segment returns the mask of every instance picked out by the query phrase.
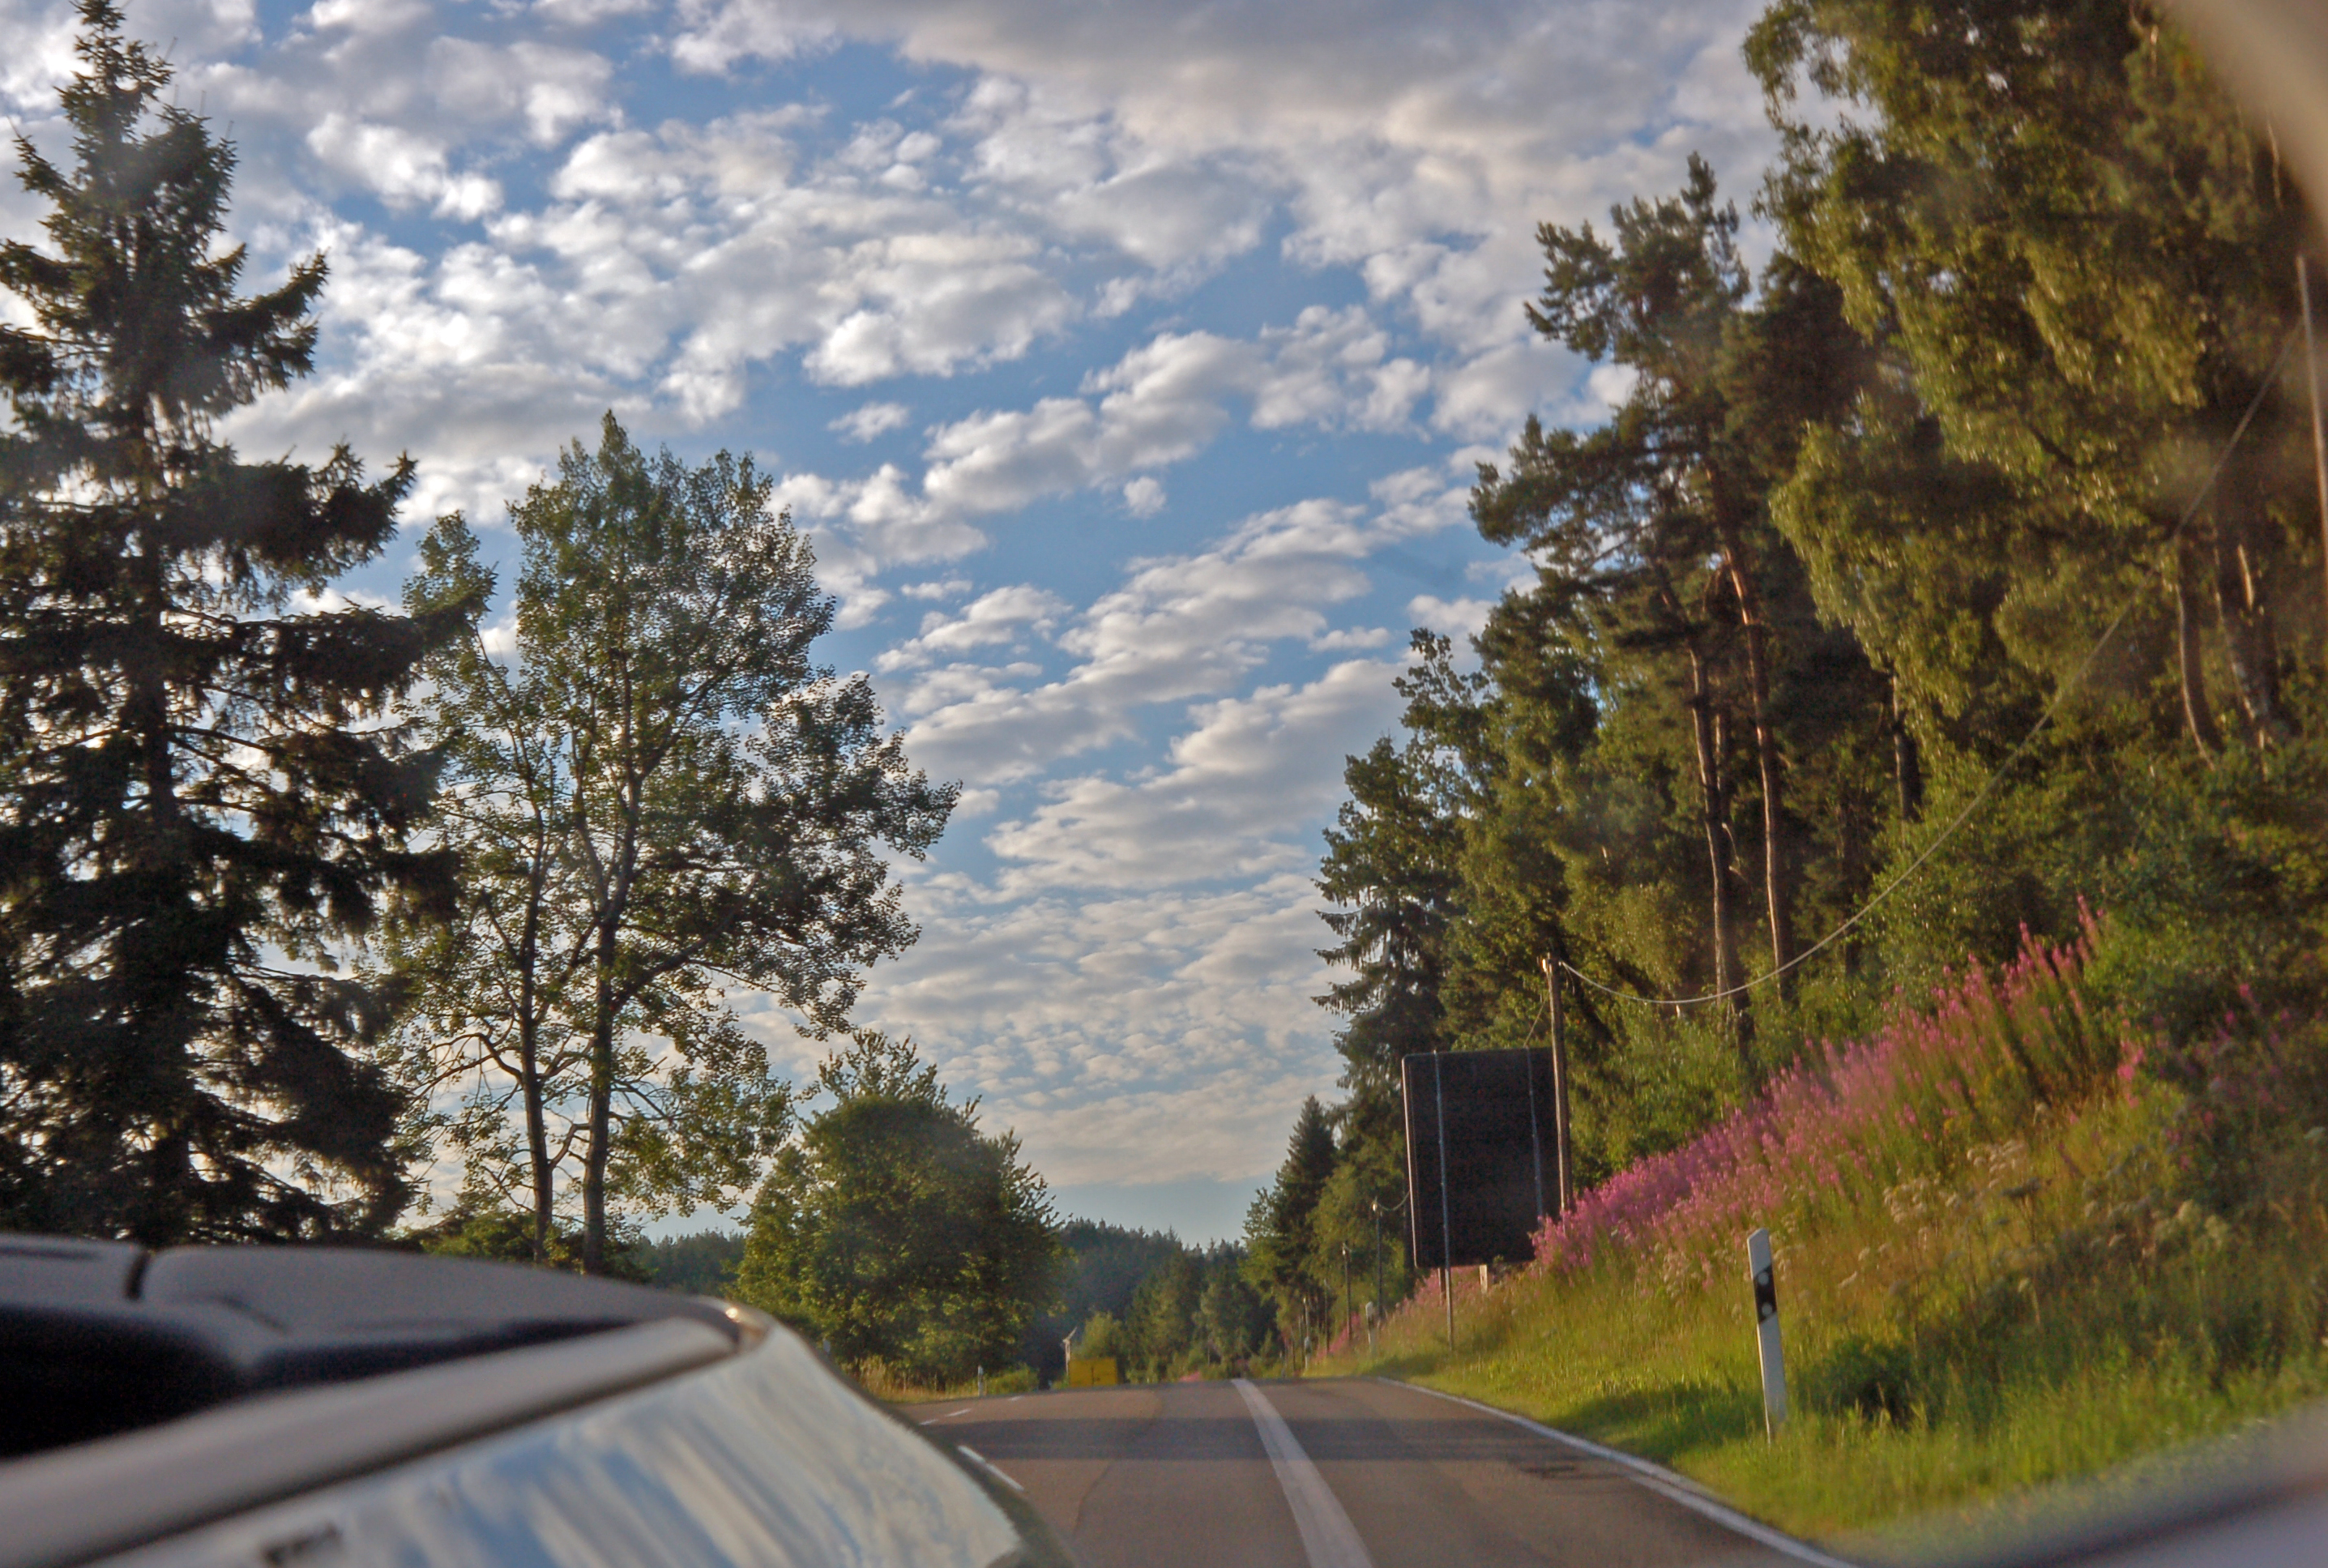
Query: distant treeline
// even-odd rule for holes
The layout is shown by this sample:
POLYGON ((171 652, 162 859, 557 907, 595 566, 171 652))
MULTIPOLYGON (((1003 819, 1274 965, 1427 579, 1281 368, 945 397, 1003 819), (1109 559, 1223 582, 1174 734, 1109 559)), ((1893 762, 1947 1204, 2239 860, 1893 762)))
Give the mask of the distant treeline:
POLYGON ((2223 1019, 2318 1012, 2328 897, 2328 733, 2321 536, 2296 260, 2317 233, 2262 124, 2239 113, 2161 8, 2127 0, 1779 0, 1745 44, 1780 147, 1750 208, 1775 252, 1750 268, 1738 211, 1695 160, 1682 188, 1616 208, 1608 227, 1542 225, 1543 285, 1526 308, 1544 338, 1608 371, 1606 421, 1563 430, 1531 421, 1471 493, 1477 527, 1527 568, 1467 648, 1417 633, 1400 729, 1356 758, 1323 865, 1346 1098, 1307 1110, 1253 1245, 1277 1248, 1285 1291, 1321 1299, 1356 1198, 1394 1197, 1398 1061, 1412 1052, 1544 1044, 1547 960, 1562 965, 1582 1179, 1592 1181, 1692 1136, 1816 1040, 1865 1033, 1892 997, 1927 998, 1945 977, 2101 919, 2090 993, 2156 1041, 2145 1071, 2193 1073, 2190 1044, 2223 1019))

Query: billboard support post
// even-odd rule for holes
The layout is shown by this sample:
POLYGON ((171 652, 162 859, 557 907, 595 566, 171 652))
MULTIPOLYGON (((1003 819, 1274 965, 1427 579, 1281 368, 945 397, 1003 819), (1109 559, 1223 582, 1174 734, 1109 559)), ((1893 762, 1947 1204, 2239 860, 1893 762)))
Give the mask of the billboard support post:
POLYGON ((1451 1351, 1455 1345, 1454 1310, 1451 1288, 1451 1268, 1452 1239, 1445 1121, 1445 1102, 1441 1053, 1432 1053, 1434 1106, 1437 1126, 1438 1166, 1442 1227, 1441 1267, 1448 1344, 1451 1351))

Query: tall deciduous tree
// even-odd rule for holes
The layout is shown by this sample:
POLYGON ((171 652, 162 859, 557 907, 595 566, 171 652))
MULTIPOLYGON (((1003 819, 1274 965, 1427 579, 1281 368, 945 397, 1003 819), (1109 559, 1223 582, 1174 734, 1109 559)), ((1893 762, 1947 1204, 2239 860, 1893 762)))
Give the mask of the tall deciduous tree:
MULTIPOLYGON (((521 548, 512 661, 490 656, 475 638, 435 661, 436 736, 449 761, 445 839, 464 859, 465 900, 457 925, 404 955, 422 1003, 399 1038, 399 1067, 419 1091, 465 1081, 470 1096, 449 1123, 477 1185, 530 1212, 545 1241, 568 1193, 580 1213, 586 1269, 604 1262, 611 1205, 644 1214, 733 1202, 784 1132, 786 1091, 724 1003, 728 985, 767 991, 817 1034, 844 1026, 866 967, 914 940, 884 855, 922 855, 943 830, 954 793, 910 768, 863 675, 843 680, 812 660, 836 606, 816 585, 809 544, 768 504, 769 483, 749 462, 722 455, 698 467, 639 452, 610 414, 595 454, 576 445, 511 513, 521 548)), ((458 515, 439 521, 408 600, 421 611, 474 602, 492 587, 473 535, 458 515)))
POLYGON ((163 100, 169 68, 124 35, 110 0, 83 0, 78 73, 61 93, 74 148, 70 170, 17 140, 24 188, 47 204, 46 245, 0 244, 0 279, 32 324, 0 326, 0 387, 11 416, 0 431, 0 1225, 128 1236, 148 1244, 313 1236, 378 1229, 405 1198, 394 1088, 369 1057, 381 999, 335 964, 399 897, 441 898, 450 887, 445 859, 407 847, 431 796, 433 767, 383 716, 433 643, 456 629, 463 606, 413 618, 319 600, 333 575, 375 557, 392 536, 410 465, 371 484, 344 446, 321 466, 243 462, 216 431, 222 415, 309 371, 324 259, 301 261, 272 292, 239 295, 245 252, 222 244, 233 154, 197 117, 163 100))
POLYGON ((867 1030, 821 1066, 818 1089, 831 1097, 780 1153, 758 1193, 737 1286, 738 1297, 829 1342, 837 1357, 852 1364, 877 1357, 917 1377, 961 1381, 978 1366, 998 1366, 1012 1353, 1028 1324, 1054 1293, 1059 1243, 1045 1183, 1019 1160, 1016 1136, 979 1131, 975 1102, 953 1103, 933 1065, 921 1062, 912 1043, 867 1030))

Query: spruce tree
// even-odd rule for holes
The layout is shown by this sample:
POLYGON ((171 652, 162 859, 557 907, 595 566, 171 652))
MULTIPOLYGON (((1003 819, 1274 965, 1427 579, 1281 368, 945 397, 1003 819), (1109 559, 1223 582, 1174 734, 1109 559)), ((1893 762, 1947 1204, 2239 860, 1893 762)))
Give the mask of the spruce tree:
POLYGON ((307 258, 271 293, 239 295, 246 255, 222 239, 234 154, 199 117, 163 99, 170 68, 128 40, 110 0, 82 0, 79 72, 61 93, 74 144, 69 170, 17 139, 23 186, 48 204, 44 244, 0 244, 0 281, 32 323, 0 333, 0 1226, 129 1237, 147 1244, 305 1237, 375 1230, 393 1218, 404 1196, 395 1094, 368 1058, 382 999, 336 966, 394 900, 446 894, 445 865, 406 844, 432 793, 429 760, 405 748, 385 712, 458 609, 422 621, 324 599, 329 578, 377 555, 391 538, 410 463, 370 484, 344 446, 320 466, 241 460, 217 431, 222 416, 310 370, 324 260, 307 258))
POLYGON ((1256 1196, 1249 1210, 1246 1224, 1247 1255, 1242 1268, 1247 1282, 1276 1304, 1279 1329, 1289 1357, 1299 1352, 1303 1333, 1320 1318, 1327 1293, 1310 1269, 1316 1209, 1335 1169, 1336 1154, 1330 1118, 1316 1097, 1306 1098, 1299 1112, 1284 1160, 1271 1188, 1256 1196))

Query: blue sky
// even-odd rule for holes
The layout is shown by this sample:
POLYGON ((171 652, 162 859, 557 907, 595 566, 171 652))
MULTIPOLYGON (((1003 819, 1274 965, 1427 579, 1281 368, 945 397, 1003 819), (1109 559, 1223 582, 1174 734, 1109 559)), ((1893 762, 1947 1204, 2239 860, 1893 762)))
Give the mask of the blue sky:
MULTIPOLYGON (((1520 564, 1477 540, 1463 512, 1469 479, 1534 410, 1558 423, 1598 418, 1609 381, 1527 333, 1535 223, 1601 219, 1611 202, 1674 189, 1691 150, 1704 152, 1743 204, 1769 146, 1736 52, 1754 6, 1733 0, 1161 5, 1065 0, 531 0, 129 1, 131 29, 170 46, 182 92, 240 148, 235 224, 260 283, 318 247, 332 260, 318 374, 239 417, 244 448, 419 459, 411 536, 448 508, 499 530, 502 504, 611 407, 642 444, 753 452, 772 473, 843 607, 830 661, 871 672, 917 764, 964 785, 963 806, 937 852, 906 874, 921 944, 874 974, 861 1019, 913 1034, 995 1125, 1013 1126, 1069 1211, 1226 1236, 1280 1156, 1298 1102, 1335 1084, 1313 873, 1346 756, 1390 727, 1409 627, 1469 631, 1520 564)), ((67 5, 0 0, 0 98, 26 133, 49 144, 71 33, 67 5)), ((763 1006, 746 1015, 803 1075, 819 1051, 763 1006)), ((405 549, 347 587, 390 596, 410 564, 405 549)), ((0 232, 30 234, 36 213, 14 187, 0 194, 0 232)))

